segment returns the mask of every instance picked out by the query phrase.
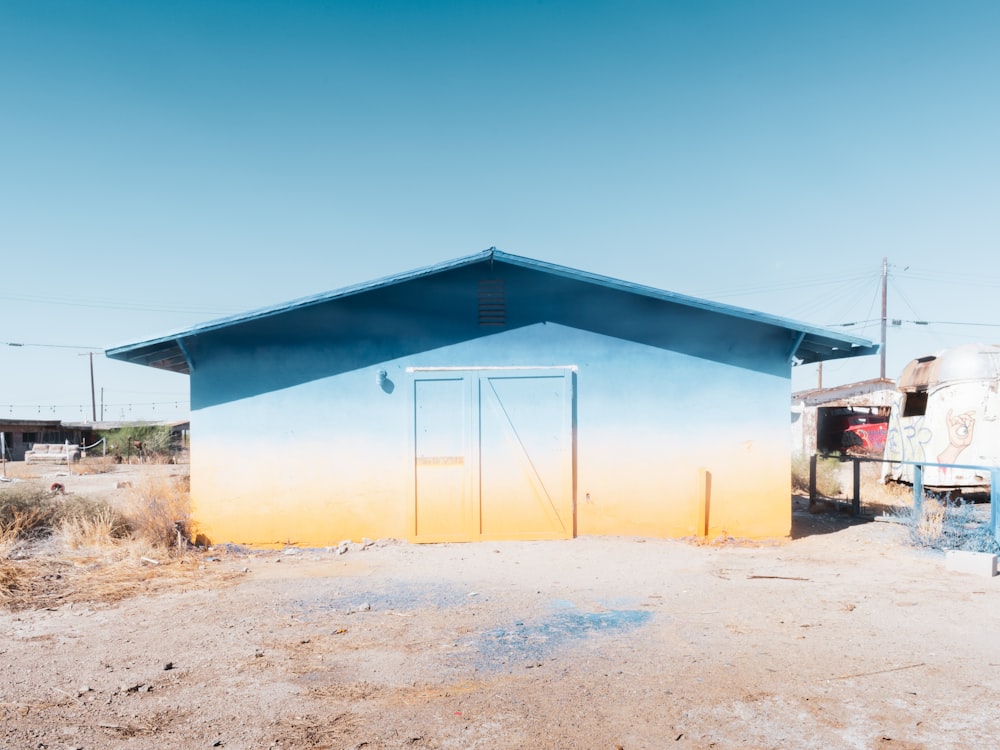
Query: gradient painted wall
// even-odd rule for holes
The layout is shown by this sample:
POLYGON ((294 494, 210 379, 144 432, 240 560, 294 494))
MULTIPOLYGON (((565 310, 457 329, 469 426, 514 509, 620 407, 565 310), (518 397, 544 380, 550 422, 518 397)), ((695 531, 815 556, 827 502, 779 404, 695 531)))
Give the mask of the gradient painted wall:
POLYGON ((755 323, 518 267, 459 269, 225 329, 192 339, 192 493, 199 530, 212 541, 264 545, 328 546, 346 539, 393 537, 432 542, 441 539, 533 538, 537 524, 554 523, 536 538, 597 534, 679 537, 707 534, 757 538, 784 537, 791 531, 788 411, 789 388, 788 337, 755 323), (504 325, 481 325, 481 292, 483 280, 504 286, 504 325), (542 484, 552 507, 545 512, 515 499, 518 489, 542 484), (435 488, 461 497, 434 505, 435 488), (527 479, 519 485, 511 477, 523 471, 527 479))

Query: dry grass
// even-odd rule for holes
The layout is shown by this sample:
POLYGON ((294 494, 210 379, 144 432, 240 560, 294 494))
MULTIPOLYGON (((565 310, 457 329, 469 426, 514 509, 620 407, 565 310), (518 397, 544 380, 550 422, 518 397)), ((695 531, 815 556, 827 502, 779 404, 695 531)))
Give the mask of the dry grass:
POLYGON ((5 513, 6 518, 0 518, 0 558, 6 558, 37 528, 42 521, 44 515, 42 511, 37 509, 12 509, 9 513, 5 513))
POLYGON ((39 486, 27 483, 20 483, 10 487, 4 487, 0 497, 0 535, 9 542, 37 537, 48 532, 57 518, 59 506, 53 499, 52 495, 39 486))
POLYGON ((71 473, 79 475, 90 475, 105 474, 114 471, 115 466, 115 462, 111 456, 101 456, 97 457, 87 457, 72 465, 70 469, 71 473))
POLYGON ((41 476, 42 466, 35 464, 29 464, 22 461, 18 462, 6 462, 0 474, 8 477, 20 479, 36 479, 41 476))
POLYGON ((934 498, 925 498, 923 503, 922 510, 916 517, 911 533, 915 541, 922 546, 933 546, 939 542, 943 535, 945 515, 945 505, 934 498))
MULTIPOLYGON (((838 458, 818 457, 816 467, 816 488, 819 495, 826 497, 839 497, 843 491, 841 480, 841 462, 838 458)), ((809 456, 801 454, 793 457, 791 465, 792 473, 792 491, 808 494, 810 487, 810 463, 809 456)))
POLYGON ((866 462, 861 464, 861 496, 863 504, 872 508, 876 511, 890 513, 900 508, 912 506, 913 502, 913 493, 912 486, 894 482, 884 483, 881 478, 883 466, 881 462, 866 462))
POLYGON ((168 549, 178 544, 178 532, 186 539, 190 538, 192 530, 189 480, 185 477, 160 477, 146 479, 131 488, 129 502, 124 510, 133 539, 141 540, 155 548, 168 549))
POLYGON ((180 457, 167 453, 155 453, 146 456, 142 463, 160 465, 173 465, 181 462, 177 459, 180 457))
POLYGON ((96 508, 90 513, 66 517, 59 523, 59 536, 63 544, 69 549, 96 548, 114 545, 128 535, 128 528, 126 520, 119 512, 109 506, 96 508))
POLYGON ((187 588, 216 586, 237 580, 240 575, 227 568, 202 565, 202 553, 193 552, 153 563, 136 556, 128 544, 123 544, 98 556, 76 556, 64 554, 16 560, 0 560, 0 606, 15 609, 51 607, 73 602, 113 602, 143 594, 153 594, 170 590, 180 585, 187 588))
POLYGON ((54 606, 63 602, 86 601, 106 602, 207 579, 214 585, 228 576, 217 569, 210 573, 200 564, 203 553, 188 549, 187 539, 191 529, 188 477, 150 477, 135 483, 121 508, 104 501, 74 495, 54 496, 36 482, 4 487, 0 495, 0 606, 15 608, 54 606))

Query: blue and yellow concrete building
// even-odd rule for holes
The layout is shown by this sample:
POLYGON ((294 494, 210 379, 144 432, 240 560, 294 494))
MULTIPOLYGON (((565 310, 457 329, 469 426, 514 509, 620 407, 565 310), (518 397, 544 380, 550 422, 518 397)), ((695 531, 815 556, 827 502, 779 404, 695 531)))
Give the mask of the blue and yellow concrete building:
POLYGON ((585 535, 784 537, 790 532, 790 377, 792 364, 876 353, 870 342, 768 315, 490 250, 438 265, 201 325, 179 333, 111 349, 109 357, 189 374, 191 395, 191 490, 197 528, 212 541, 260 545, 323 546, 351 539, 393 537, 420 542, 568 538, 585 535))

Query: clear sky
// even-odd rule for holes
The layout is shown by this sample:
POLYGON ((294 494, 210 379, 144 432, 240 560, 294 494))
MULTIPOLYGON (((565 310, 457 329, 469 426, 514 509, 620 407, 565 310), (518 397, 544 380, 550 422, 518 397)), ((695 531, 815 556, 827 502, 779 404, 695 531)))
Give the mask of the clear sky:
MULTIPOLYGON (((0 0, 0 417, 88 419, 91 405, 88 351, 93 350, 96 393, 107 419, 187 417, 187 377, 105 359, 103 348, 151 338, 205 321, 474 253, 487 247, 814 323, 877 340, 882 257, 889 258, 889 301, 888 376, 895 377, 908 360, 953 344, 1000 339, 1000 2, 689 0, 441 2, 437 1, 0 0)), ((824 386, 878 376, 878 356, 824 365, 824 386)), ((794 389, 816 385, 815 365, 793 372, 794 389)))

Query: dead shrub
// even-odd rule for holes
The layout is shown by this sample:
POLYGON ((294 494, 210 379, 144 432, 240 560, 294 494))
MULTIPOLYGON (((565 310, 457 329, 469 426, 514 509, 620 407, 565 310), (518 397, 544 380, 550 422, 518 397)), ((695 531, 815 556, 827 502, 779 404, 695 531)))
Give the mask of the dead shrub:
POLYGON ((48 492, 37 486, 25 484, 4 488, 0 495, 0 539, 4 539, 8 546, 17 541, 22 541, 47 535, 58 521, 59 505, 48 492))
POLYGON ((86 512, 64 517, 59 526, 59 534, 64 544, 71 549, 94 547, 101 547, 116 543, 128 536, 128 526, 125 519, 120 512, 105 504, 96 504, 86 512))
POLYGON ((959 496, 953 498, 950 492, 940 494, 927 492, 920 508, 909 507, 897 509, 894 516, 907 527, 911 543, 915 546, 944 550, 951 549, 997 554, 1000 550, 987 519, 977 512, 976 505, 959 496))
POLYGON ((40 512, 35 510, 19 510, 15 509, 9 513, 8 519, 0 522, 0 558, 6 558, 12 555, 16 549, 37 532, 41 518, 40 512))
POLYGON ((191 528, 188 479, 184 477, 154 479, 136 484, 123 506, 74 494, 55 497, 44 488, 27 482, 0 486, 0 607, 10 609, 50 607, 78 601, 114 601, 142 593, 165 591, 181 584, 186 587, 215 585, 238 578, 233 571, 217 567, 198 565, 199 552, 178 544, 177 522, 184 538, 191 528))
POLYGON ((15 547, 56 535, 70 548, 106 546, 125 536, 128 529, 121 515, 105 502, 77 496, 56 496, 37 486, 24 485, 5 489, 0 495, 0 556, 8 556, 15 547))
POLYGON ((25 580, 18 565, 6 559, 0 558, 0 603, 7 605, 13 604, 20 593, 23 587, 25 580))
POLYGON ((192 530, 189 485, 186 477, 149 478, 131 488, 129 501, 125 513, 131 534, 135 541, 147 544, 154 548, 165 549, 178 546, 179 539, 189 539, 192 530))
MULTIPOLYGON (((841 469, 841 461, 836 458, 818 456, 816 470, 816 484, 817 493, 825 497, 839 497, 843 491, 840 475, 841 469)), ((810 490, 810 456, 803 454, 793 456, 791 465, 792 473, 792 486, 793 492, 807 495, 810 490)))
POLYGON ((133 556, 130 543, 107 549, 103 555, 40 557, 15 560, 0 560, 0 607, 15 610, 57 606, 72 602, 114 602, 141 594, 154 594, 182 586, 186 588, 214 587, 236 582, 241 575, 224 567, 199 565, 196 553, 154 561, 133 556))
POLYGON ((880 476, 867 481, 863 473, 862 480, 862 497, 865 498, 865 502, 877 506, 883 506, 889 509, 900 507, 912 506, 913 500, 913 486, 893 481, 883 483, 880 476))
POLYGON ((944 505, 935 498, 925 498, 921 512, 912 512, 911 536, 917 545, 930 547, 939 544, 943 534, 945 511, 944 505))
POLYGON ((85 458, 73 465, 72 469, 73 473, 80 475, 95 475, 109 473, 114 470, 115 464, 112 456, 105 456, 101 457, 89 457, 85 458))

